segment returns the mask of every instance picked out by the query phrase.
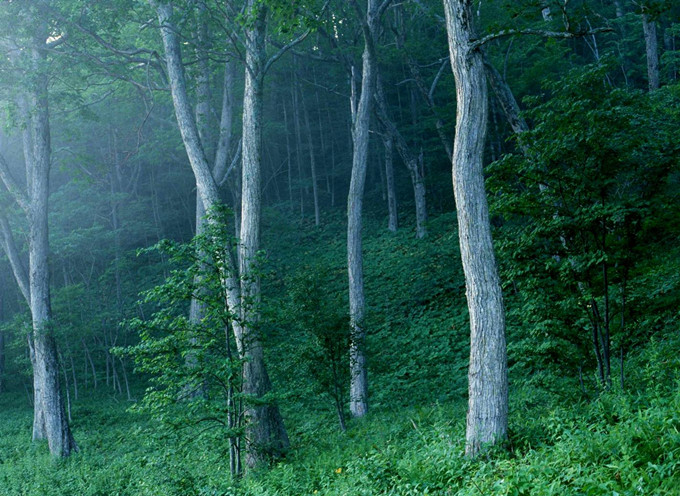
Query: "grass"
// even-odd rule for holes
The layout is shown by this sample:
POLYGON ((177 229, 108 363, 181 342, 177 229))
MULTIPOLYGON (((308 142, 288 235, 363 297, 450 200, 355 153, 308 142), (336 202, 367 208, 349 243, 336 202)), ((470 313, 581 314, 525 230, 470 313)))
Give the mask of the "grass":
MULTIPOLYGON (((43 443, 30 443, 32 412, 24 393, 0 393, 0 496, 105 496, 342 495, 531 495, 680 495, 680 335, 672 319, 649 342, 627 356, 625 390, 615 385, 608 391, 599 390, 586 376, 587 397, 576 380, 555 369, 528 373, 522 364, 511 368, 509 439, 505 445, 474 461, 464 457, 465 402, 467 339, 462 273, 449 259, 457 257, 457 244, 451 232, 452 216, 444 214, 431 221, 428 242, 418 242, 406 231, 391 235, 372 225, 365 246, 370 329, 372 410, 366 419, 350 421, 347 432, 340 432, 330 399, 296 374, 295 351, 299 336, 286 335, 286 329, 276 329, 269 345, 272 376, 281 395, 280 403, 293 446, 287 457, 269 469, 234 482, 229 478, 227 438, 221 430, 199 433, 194 427, 171 431, 146 414, 130 411, 130 404, 100 392, 85 391, 73 405, 73 430, 81 451, 65 461, 50 458, 43 443)), ((308 260, 318 260, 339 274, 329 284, 329 291, 344 291, 342 230, 340 221, 322 229, 299 232, 282 228, 279 243, 309 247, 308 260)), ((285 293, 285 273, 306 268, 295 264, 293 254, 272 250, 272 270, 280 274, 276 287, 265 287, 265 291, 285 293)), ((524 344, 511 349, 511 353, 532 353, 524 344)))
POLYGON ((677 351, 680 340, 676 337, 652 342, 629 363, 633 372, 627 389, 602 392, 597 399, 585 401, 517 386, 512 393, 509 444, 474 462, 463 457, 465 400, 375 412, 365 419, 351 422, 348 432, 340 433, 330 412, 289 414, 287 419, 294 447, 288 457, 268 470, 250 476, 236 484, 229 479, 226 442, 217 431, 192 441, 181 435, 170 435, 143 414, 128 412, 129 405, 104 395, 75 403, 73 428, 82 451, 65 461, 49 457, 45 445, 30 443, 31 410, 24 397, 8 392, 0 396, 3 421, 0 425, 0 495, 93 495, 378 495, 452 494, 459 495, 680 495, 680 361, 677 351))

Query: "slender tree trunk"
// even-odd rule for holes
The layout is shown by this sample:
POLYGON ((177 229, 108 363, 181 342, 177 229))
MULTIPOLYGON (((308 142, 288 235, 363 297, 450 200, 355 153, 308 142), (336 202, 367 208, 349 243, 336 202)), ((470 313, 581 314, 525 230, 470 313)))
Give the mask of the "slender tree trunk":
POLYGON ((287 168, 288 189, 289 197, 289 202, 291 213, 294 211, 293 190, 292 167, 292 157, 289 133, 289 127, 288 116, 286 108, 286 103, 284 100, 283 105, 284 122, 286 133, 285 131, 286 146, 287 168))
MULTIPOLYGON (((210 95, 210 70, 207 50, 209 41, 205 16, 206 5, 204 0, 199 0, 196 14, 197 32, 197 47, 196 54, 198 59, 196 91, 196 99, 195 114, 198 136, 206 154, 209 155, 210 143, 210 118, 211 112, 210 95)), ((195 235, 199 236, 205 233, 205 219, 206 212, 202 201, 197 190, 195 202, 195 227, 195 235)), ((199 325, 205 314, 205 305, 195 295, 191 300, 190 305, 189 320, 192 325, 199 325)), ((189 365, 195 367, 196 361, 195 357, 192 353, 186 359, 189 365)), ((196 276, 194 283, 198 289, 201 285, 200 276, 196 276)), ((199 254, 199 258, 203 258, 205 254, 199 254)))
POLYGON ((260 247, 262 124, 263 87, 265 56, 266 7, 256 5, 256 0, 249 0, 249 7, 258 9, 254 24, 247 34, 243 126, 241 238, 239 248, 240 273, 242 289, 241 320, 243 327, 241 346, 245 360, 243 375, 243 392, 246 397, 255 400, 246 404, 246 463, 251 468, 260 465, 288 449, 289 441, 278 407, 270 402, 262 404, 261 400, 272 388, 265 366, 263 349, 258 330, 260 293, 260 281, 257 272, 257 254, 260 247))
POLYGON ((650 92, 660 88, 659 64, 659 60, 657 36, 656 21, 649 16, 643 8, 642 19, 645 42, 648 80, 648 87, 650 92))
POLYGON ((369 133, 370 119, 377 78, 375 63, 374 33, 377 22, 377 0, 367 0, 366 19, 362 19, 365 45, 362 64, 361 94, 357 102, 355 77, 352 73, 352 128, 353 154, 351 178, 348 197, 348 223, 347 248, 349 283, 350 331, 350 412, 353 417, 362 417, 368 413, 368 384, 365 345, 366 331, 364 327, 365 301, 363 275, 362 238, 362 213, 369 147, 369 133))
POLYGON ((4 392, 5 388, 5 334, 0 330, 0 392, 4 392))
POLYGON ((505 319, 501 289, 493 249, 483 173, 483 155, 488 114, 487 89, 481 52, 471 50, 469 44, 475 37, 470 0, 444 0, 451 63, 456 82, 457 100, 457 114, 453 156, 453 184, 457 210, 461 255, 466 283, 466 294, 470 316, 471 340, 469 372, 469 403, 466 434, 466 456, 474 457, 490 445, 504 440, 507 436, 508 395, 507 384, 507 361, 505 337, 505 319))
POLYGON ((312 129, 306 104, 304 98, 302 98, 302 107, 305 120, 310 159, 310 165, 312 184, 312 189, 314 206, 315 220, 315 225, 316 227, 320 226, 320 211, 318 194, 317 173, 313 139, 312 138, 312 129))
POLYGON ((9 222, 7 218, 4 214, 0 213, 0 241, 2 241, 3 249, 8 259, 21 293, 28 305, 30 305, 29 282, 26 268, 23 261, 22 261, 15 243, 9 222))
POLYGON ((385 156, 385 173, 387 189, 387 193, 388 213, 389 217, 388 224, 388 230, 392 232, 396 232, 398 228, 398 219, 397 202, 394 176, 393 153, 393 140, 391 136, 385 136, 384 140, 385 156))
POLYGON ((296 74, 294 71, 293 76, 292 95, 293 113, 296 149, 296 159, 298 171, 298 187, 300 202, 300 220, 304 219, 305 211, 304 202, 304 198, 306 191, 304 184, 302 162, 302 147, 301 126, 299 112, 298 87, 296 74))
POLYGON ((421 239, 427 235, 427 217, 426 192, 423 174, 422 161, 422 156, 418 156, 412 151, 392 120, 389 115, 387 109, 387 104, 379 77, 378 79, 376 93, 376 107, 378 116, 383 125, 393 140, 400 155, 410 174, 414 195, 416 214, 416 238, 421 239))
MULTIPOLYGON (((195 177, 197 189, 205 210, 209 211, 221 203, 216 182, 209 166, 201 143, 195 118, 189 103, 179 41, 176 28, 172 24, 171 19, 173 10, 170 3, 150 0, 151 4, 156 8, 158 16, 164 48, 172 98, 179 130, 195 177)), ((230 256, 226 261, 229 274, 224 282, 227 295, 227 304, 232 311, 238 314, 240 306, 240 285, 238 281, 238 274, 235 260, 230 256)), ((240 327, 238 322, 234 322, 234 332, 240 335, 240 327)))
MULTIPOLYGON (((489 61, 485 53, 482 54, 487 76, 489 77, 489 82, 492 89, 511 128, 515 134, 521 134, 529 130, 528 125, 525 120, 521 115, 519 106, 510 87, 499 72, 489 61)), ((527 154, 527 149, 525 145, 521 145, 523 154, 527 154)))

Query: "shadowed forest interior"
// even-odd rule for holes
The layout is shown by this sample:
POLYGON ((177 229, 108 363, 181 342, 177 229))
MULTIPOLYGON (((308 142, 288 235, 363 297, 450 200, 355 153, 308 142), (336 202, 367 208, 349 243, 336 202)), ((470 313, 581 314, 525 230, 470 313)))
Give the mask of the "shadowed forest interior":
POLYGON ((565 495, 680 495, 680 134, 680 5, 671 0, 145 0, 10 0, 0 4, 0 442, 0 493, 4 495, 565 495))

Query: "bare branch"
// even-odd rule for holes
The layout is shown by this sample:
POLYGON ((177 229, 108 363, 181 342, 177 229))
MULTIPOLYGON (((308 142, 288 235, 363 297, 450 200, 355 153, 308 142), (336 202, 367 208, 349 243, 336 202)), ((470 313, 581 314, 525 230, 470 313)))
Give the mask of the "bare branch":
POLYGON ((0 153, 0 178, 18 205, 27 213, 29 212, 30 206, 29 198, 20 186, 14 179, 11 174, 9 167, 3 155, 0 153))
POLYGON ((532 35, 550 38, 556 38, 569 39, 592 35, 599 33, 614 31, 611 27, 602 27, 594 29, 576 32, 564 31, 555 31, 528 29, 517 30, 515 29, 509 29, 490 34, 471 42, 469 46, 470 51, 478 49, 487 43, 496 39, 510 36, 521 35, 532 35))
POLYGON ((278 52, 273 55, 267 62, 264 67, 263 74, 266 74, 270 67, 274 63, 284 54, 290 49, 302 42, 308 36, 311 31, 312 30, 308 29, 298 37, 287 44, 280 48, 278 52))
POLYGON ((29 281, 26 268, 19 255, 9 223, 7 218, 4 214, 0 214, 0 240, 9 261, 16 280, 20 290, 26 302, 30 305, 30 290, 29 281))

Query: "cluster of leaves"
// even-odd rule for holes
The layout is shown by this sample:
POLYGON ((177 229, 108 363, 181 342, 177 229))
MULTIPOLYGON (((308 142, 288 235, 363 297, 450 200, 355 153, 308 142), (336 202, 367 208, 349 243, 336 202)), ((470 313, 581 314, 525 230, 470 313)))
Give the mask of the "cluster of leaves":
POLYGON ((550 97, 547 101, 532 100, 532 108, 528 113, 534 129, 518 137, 525 153, 506 156, 491 167, 492 208, 499 225, 499 254, 508 296, 514 301, 509 307, 510 325, 521 332, 522 345, 515 340, 513 357, 530 371, 554 365, 574 370, 593 363, 592 349, 608 353, 610 336, 621 352, 646 337, 650 328, 638 326, 646 307, 634 305, 630 297, 641 278, 649 277, 649 261, 659 265, 659 254, 671 247, 677 235, 677 184, 680 161, 680 148, 674 136, 680 117, 677 111, 678 87, 668 87, 651 95, 609 87, 606 78, 607 66, 595 66, 576 71, 562 81, 548 85, 550 97))
POLYGON ((134 358, 137 372, 148 375, 151 384, 138 408, 150 413, 174 434, 181 433, 184 438, 206 432, 209 427, 221 427, 222 435, 228 438, 241 436, 239 417, 241 413, 241 360, 237 352, 230 326, 235 317, 226 307, 225 280, 227 272, 226 263, 233 240, 227 233, 226 211, 210 215, 205 232, 186 244, 164 241, 149 250, 161 250, 175 267, 163 283, 144 293, 144 303, 154 305, 155 309, 149 318, 132 318, 126 324, 139 334, 139 344, 115 352, 134 358), (202 319, 193 323, 188 316, 189 302, 193 299, 201 306, 202 319))

